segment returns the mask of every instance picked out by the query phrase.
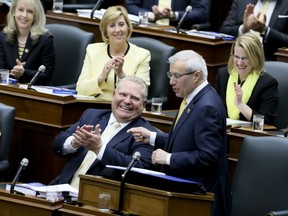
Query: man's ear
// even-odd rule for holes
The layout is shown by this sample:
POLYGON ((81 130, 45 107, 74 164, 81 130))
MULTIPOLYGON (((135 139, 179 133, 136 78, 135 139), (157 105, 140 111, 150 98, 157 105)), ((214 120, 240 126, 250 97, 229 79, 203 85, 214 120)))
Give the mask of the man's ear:
POLYGON ((147 99, 143 101, 143 108, 144 110, 147 104, 147 99))

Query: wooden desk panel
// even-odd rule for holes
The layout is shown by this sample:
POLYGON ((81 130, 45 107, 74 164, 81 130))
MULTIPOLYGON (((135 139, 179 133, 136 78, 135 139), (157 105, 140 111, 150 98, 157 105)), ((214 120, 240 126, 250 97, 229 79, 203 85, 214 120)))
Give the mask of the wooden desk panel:
POLYGON ((25 196, 12 194, 2 189, 0 189, 0 215, 3 216, 60 216, 59 212, 57 210, 62 207, 62 205, 63 201, 51 202, 46 201, 45 199, 29 196, 25 196))
MULTIPOLYGON (((192 211, 194 215, 201 216, 208 216, 211 212, 212 203, 214 199, 214 193, 207 193, 204 195, 200 195, 181 193, 172 192, 150 188, 132 184, 125 184, 124 201, 123 210, 131 214, 150 216, 173 216, 177 215, 186 216, 190 216, 192 211)), ((80 179, 79 198, 78 196, 79 201, 93 206, 97 206, 98 200, 97 194, 101 191, 108 191, 111 195, 111 209, 116 210, 117 212, 119 206, 120 188, 120 182, 101 177, 86 175, 81 175, 80 179)))
POLYGON ((276 56, 277 61, 288 62, 288 48, 279 48, 275 54, 276 56))
POLYGON ((93 206, 86 205, 80 206, 82 207, 77 206, 73 206, 68 204, 64 204, 62 208, 57 211, 61 212, 61 216, 84 216, 82 215, 89 216, 115 216, 119 215, 117 214, 112 211, 105 213, 107 212, 100 212, 98 208, 93 206))

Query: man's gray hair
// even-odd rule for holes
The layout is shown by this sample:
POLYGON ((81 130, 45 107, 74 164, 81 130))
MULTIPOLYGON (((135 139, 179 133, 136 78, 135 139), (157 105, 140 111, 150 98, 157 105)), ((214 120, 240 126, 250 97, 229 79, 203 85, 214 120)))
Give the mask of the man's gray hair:
POLYGON ((125 76, 125 77, 119 80, 116 84, 116 89, 114 90, 116 90, 122 86, 126 81, 130 81, 140 85, 142 90, 141 95, 142 95, 142 99, 146 100, 148 96, 148 88, 144 81, 140 78, 136 76, 125 76))
POLYGON ((198 70, 202 72, 202 78, 203 80, 207 80, 208 72, 206 63, 202 56, 192 50, 182 50, 184 51, 180 51, 175 54, 168 59, 169 63, 172 64, 179 60, 185 61, 186 62, 185 66, 186 70, 187 73, 192 72, 198 70))

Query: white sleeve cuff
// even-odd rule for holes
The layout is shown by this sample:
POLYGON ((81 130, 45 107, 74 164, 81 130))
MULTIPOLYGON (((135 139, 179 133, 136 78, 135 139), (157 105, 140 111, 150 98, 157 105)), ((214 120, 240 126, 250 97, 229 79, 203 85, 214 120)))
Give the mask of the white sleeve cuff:
POLYGON ((107 145, 102 145, 102 146, 97 156, 98 161, 99 160, 102 160, 105 150, 107 145))
POLYGON ((76 152, 77 148, 74 148, 71 143, 74 138, 73 136, 69 136, 65 141, 63 145, 63 151, 62 149, 63 155, 65 155, 76 152))
POLYGON ((172 154, 170 153, 169 153, 166 159, 166 165, 170 165, 170 162, 172 154))
POLYGON ((155 142, 157 133, 155 132, 151 132, 150 136, 150 140, 149 141, 150 145, 155 146, 155 142))

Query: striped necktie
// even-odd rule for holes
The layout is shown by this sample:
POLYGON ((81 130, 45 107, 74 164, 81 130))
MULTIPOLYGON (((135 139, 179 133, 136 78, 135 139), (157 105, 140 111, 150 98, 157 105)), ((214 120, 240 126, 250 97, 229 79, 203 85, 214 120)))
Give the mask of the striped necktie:
POLYGON ((183 112, 187 104, 187 102, 186 98, 183 98, 182 102, 180 106, 178 114, 175 122, 174 127, 174 129, 183 112))
MULTIPOLYGON (((88 151, 84 159, 78 169, 75 173, 70 184, 70 185, 78 189, 79 187, 80 178, 79 177, 80 174, 85 174, 93 163, 97 158, 97 155, 92 151, 88 150, 88 151)), ((101 136, 101 139, 103 144, 106 145, 115 134, 117 130, 121 125, 117 121, 113 122, 109 127, 108 125, 101 136)))

